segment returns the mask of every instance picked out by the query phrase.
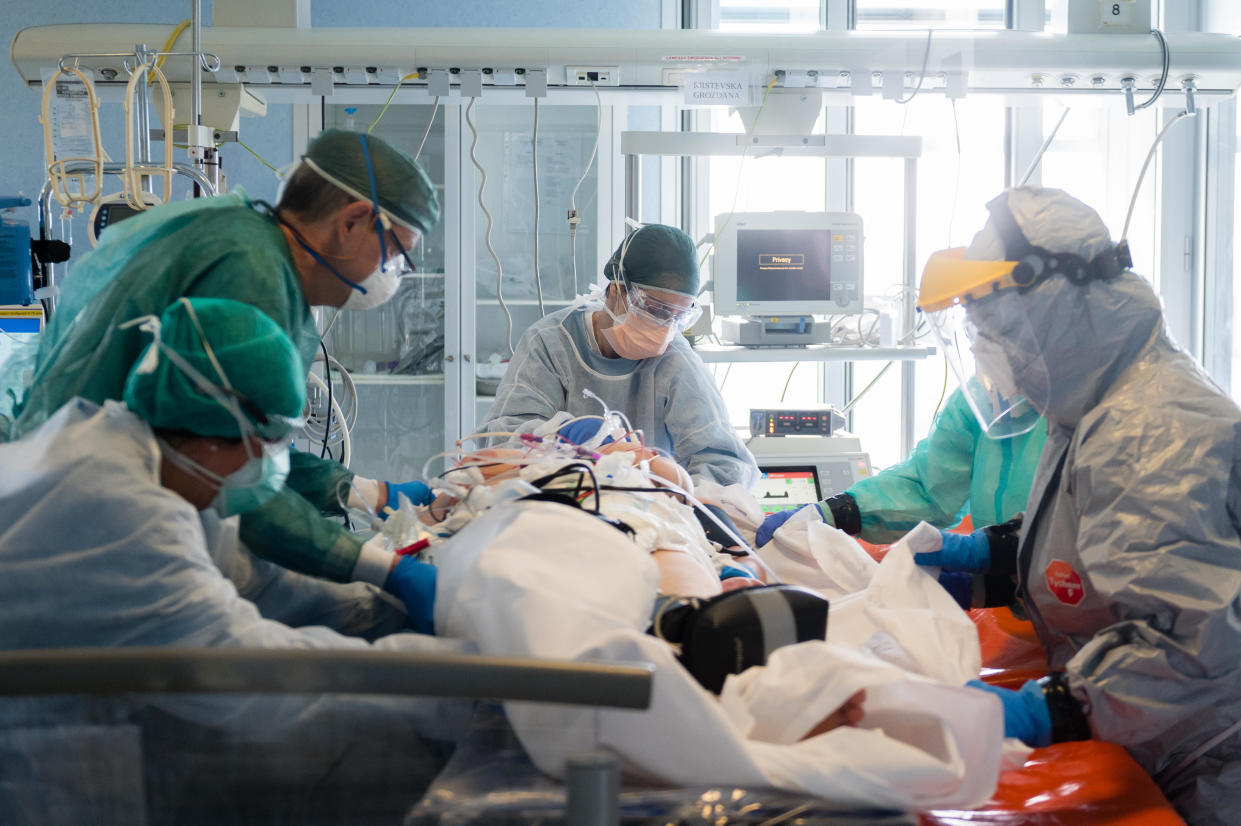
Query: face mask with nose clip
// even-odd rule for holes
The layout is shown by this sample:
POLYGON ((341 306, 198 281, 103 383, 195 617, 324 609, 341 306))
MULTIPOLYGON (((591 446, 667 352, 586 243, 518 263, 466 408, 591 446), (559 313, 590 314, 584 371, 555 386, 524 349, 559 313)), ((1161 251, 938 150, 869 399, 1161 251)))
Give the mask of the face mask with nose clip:
MULTIPOLYGON (((267 205, 260 201, 278 221, 290 230, 297 244, 318 263, 352 289, 341 310, 366 310, 382 305, 394 296, 400 285, 399 265, 389 261, 387 236, 391 236, 394 260, 399 254, 411 271, 416 269, 409 257, 409 250, 403 247, 392 228, 392 220, 380 207, 374 169, 365 133, 360 133, 359 137, 365 162, 370 192, 371 216, 379 244, 381 257, 379 267, 359 283, 346 277, 317 250, 312 247, 297 230, 267 205)), ((346 193, 365 200, 364 196, 326 172, 307 157, 303 162, 309 165, 317 174, 346 193)))

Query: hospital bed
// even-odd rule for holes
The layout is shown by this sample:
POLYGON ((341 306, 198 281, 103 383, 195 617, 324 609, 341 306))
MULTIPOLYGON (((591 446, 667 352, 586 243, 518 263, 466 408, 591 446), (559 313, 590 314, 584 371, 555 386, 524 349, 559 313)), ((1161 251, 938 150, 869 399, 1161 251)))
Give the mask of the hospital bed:
MULTIPOLYGON (((595 753, 569 760, 564 785, 538 772, 517 741, 497 704, 483 703, 478 706, 464 738, 405 821, 408 826, 487 824, 756 824, 791 824, 960 826, 965 823, 998 826, 1170 826, 1181 822, 1154 785, 1121 748, 1102 743, 1066 743, 1035 751, 1022 769, 1005 773, 992 800, 977 811, 920 813, 843 810, 829 802, 769 789, 618 787, 615 762, 595 753)), ((136 694, 313 694, 474 697, 642 709, 650 700, 653 673, 648 666, 565 663, 460 655, 416 655, 370 652, 189 650, 123 648, 0 652, 0 698, 86 694, 102 698, 136 694)), ((39 821, 73 823, 74 803, 89 807, 92 823, 142 823, 142 784, 126 784, 123 770, 111 773, 116 789, 31 789, 70 800, 57 810, 69 817, 39 821)), ((84 755, 67 754, 63 737, 44 741, 45 753, 15 765, 12 741, 0 740, 0 791, 50 756, 61 768, 30 779, 82 780, 84 755)), ((98 745, 116 762, 124 761, 127 752, 106 736, 98 745)), ((72 728, 77 745, 99 736, 98 725, 72 728)))
MULTIPOLYGON (((1119 746, 1091 741, 1060 744, 1034 751, 1021 769, 1003 773, 993 798, 977 810, 910 813, 842 809, 829 802, 770 789, 744 789, 731 787, 669 788, 625 786, 618 795, 619 822, 644 826, 744 824, 758 826, 782 824, 823 824, 827 826, 1087 826, 1176 826, 1183 823, 1151 780, 1119 746)), ((479 826, 487 824, 538 826, 565 823, 567 787, 537 772, 503 718, 494 708, 481 708, 453 757, 406 820, 404 826, 479 826)))
MULTIPOLYGON (((466 655, 367 651, 132 648, 0 651, 0 823, 126 825, 185 821, 211 823, 394 823, 401 815, 366 816, 364 804, 388 796, 384 803, 401 800, 401 789, 379 789, 371 779, 377 765, 391 778, 390 756, 408 763, 412 803, 451 750, 451 744, 413 743, 425 738, 393 711, 400 698, 479 698, 640 709, 650 704, 653 668, 646 665, 573 663, 466 655), (325 713, 299 715, 297 728, 270 723, 274 732, 223 732, 219 705, 211 708, 210 724, 194 718, 202 705, 223 699, 237 704, 258 695, 304 699, 332 695, 325 713), (352 771, 322 764, 318 754, 296 754, 326 744, 358 768, 352 771), (395 748, 368 753, 365 730, 384 738, 386 728, 394 729, 395 748), (344 801, 345 811, 308 810, 305 799, 344 801), (177 719, 155 707, 172 696, 179 702, 177 719), (316 794, 326 778, 338 795, 316 794), (367 700, 379 697, 390 702, 368 710, 367 700), (263 774, 260 782, 246 776, 247 766, 263 774), (176 799, 191 793, 202 801, 176 799)), ((589 773, 570 769, 565 783, 581 824, 606 824, 598 755, 589 773)), ((603 776, 616 777, 615 761, 603 776)))
MULTIPOLYGON (((1106 742, 1088 741, 1058 744, 1032 752, 1021 768, 1002 773, 995 793, 983 807, 967 811, 932 811, 917 813, 845 810, 826 801, 770 789, 625 787, 619 791, 620 822, 653 826, 679 824, 775 826, 779 824, 916 824, 920 826, 1173 826, 1184 824, 1155 784, 1121 747, 1106 742)), ((406 820, 406 826, 472 826, 497 823, 539 826, 564 822, 567 788, 537 772, 504 719, 494 708, 481 708, 457 751, 406 820)), ((984 677, 991 683, 1012 685, 1046 672, 1046 665, 1029 625, 1004 609, 972 612, 984 653, 984 677)))

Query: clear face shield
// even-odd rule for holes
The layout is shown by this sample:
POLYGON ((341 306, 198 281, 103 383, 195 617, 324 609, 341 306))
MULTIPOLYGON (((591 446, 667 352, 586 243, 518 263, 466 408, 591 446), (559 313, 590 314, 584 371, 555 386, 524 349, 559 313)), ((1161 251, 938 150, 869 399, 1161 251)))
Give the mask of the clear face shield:
POLYGON ((919 307, 924 312, 974 414, 986 436, 996 439, 1010 438, 1029 432, 1039 421, 1036 405, 1049 399, 1050 380, 1040 345, 1023 307, 1019 290, 1004 281, 1015 262, 965 261, 960 257, 961 249, 935 253, 927 265, 919 307))

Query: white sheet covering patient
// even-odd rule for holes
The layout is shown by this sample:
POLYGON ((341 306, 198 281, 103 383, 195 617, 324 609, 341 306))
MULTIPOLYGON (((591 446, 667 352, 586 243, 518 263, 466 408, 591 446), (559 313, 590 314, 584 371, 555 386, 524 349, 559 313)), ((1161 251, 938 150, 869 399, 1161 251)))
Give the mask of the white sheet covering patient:
MULTIPOLYGON (((980 657, 972 624, 935 580, 917 568, 908 549, 897 546, 880 565, 870 560, 852 540, 829 526, 788 524, 766 550, 766 568, 784 572, 802 566, 808 584, 835 598, 827 640, 779 648, 766 664, 729 678, 717 699, 680 666, 670 645, 646 633, 662 574, 649 540, 627 534, 589 513, 592 495, 583 496, 583 510, 548 501, 515 501, 503 495, 465 493, 465 502, 452 507, 440 528, 457 532, 433 547, 439 574, 435 619, 438 632, 472 640, 487 654, 650 662, 657 666, 653 703, 645 713, 509 703, 506 708, 519 737, 541 769, 558 775, 567 756, 598 746, 616 751, 630 774, 667 783, 769 785, 853 804, 913 809, 981 804, 993 790, 1001 762, 1002 718, 998 704, 961 684, 977 675, 980 657), (862 722, 808 737, 824 719, 864 688, 866 697, 862 722)), ((668 494, 603 493, 604 515, 660 519, 655 510, 690 510, 668 494), (653 496, 668 504, 654 510, 639 503, 653 496)), ((756 501, 741 489, 714 487, 707 492, 751 532, 760 515, 756 501)), ((550 463, 537 460, 528 440, 510 447, 531 457, 523 478, 546 474, 550 463)), ((617 482, 610 458, 592 464, 600 485, 617 482)), ((695 518, 667 520, 681 531, 695 518)))

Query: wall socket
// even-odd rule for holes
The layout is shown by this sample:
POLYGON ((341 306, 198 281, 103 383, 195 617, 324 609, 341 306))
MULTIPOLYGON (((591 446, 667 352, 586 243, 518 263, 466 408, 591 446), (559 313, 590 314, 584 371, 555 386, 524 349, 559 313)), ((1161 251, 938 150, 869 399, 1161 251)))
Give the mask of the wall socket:
POLYGON ((620 74, 618 66, 582 66, 566 66, 566 86, 589 86, 593 84, 597 86, 620 86, 620 74))

